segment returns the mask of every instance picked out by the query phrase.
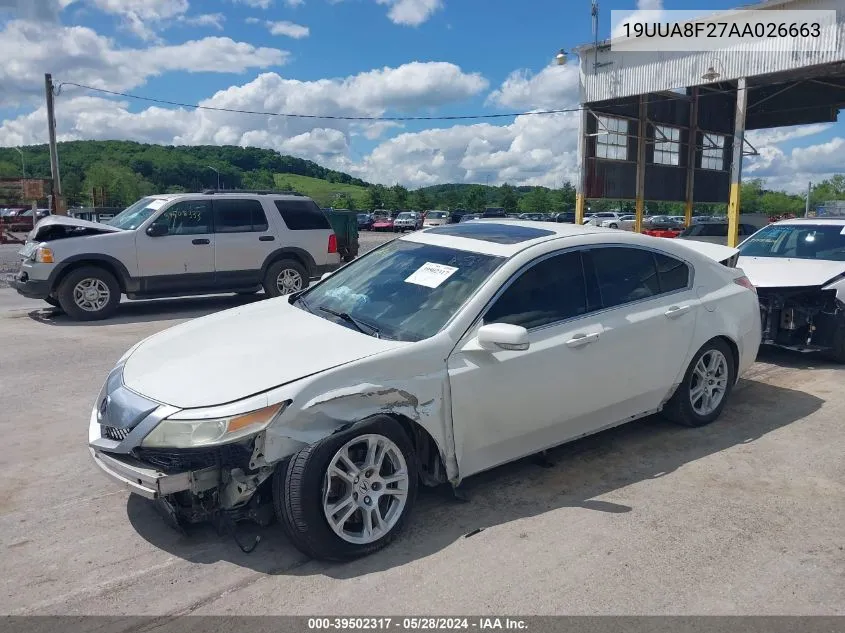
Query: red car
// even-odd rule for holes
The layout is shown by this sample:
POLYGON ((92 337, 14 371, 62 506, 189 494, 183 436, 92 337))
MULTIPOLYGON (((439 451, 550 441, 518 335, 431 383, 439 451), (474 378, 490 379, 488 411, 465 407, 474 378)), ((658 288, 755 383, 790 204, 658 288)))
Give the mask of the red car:
POLYGON ((393 218, 387 217, 375 217, 372 226, 372 231, 388 231, 395 232, 394 223, 393 218))

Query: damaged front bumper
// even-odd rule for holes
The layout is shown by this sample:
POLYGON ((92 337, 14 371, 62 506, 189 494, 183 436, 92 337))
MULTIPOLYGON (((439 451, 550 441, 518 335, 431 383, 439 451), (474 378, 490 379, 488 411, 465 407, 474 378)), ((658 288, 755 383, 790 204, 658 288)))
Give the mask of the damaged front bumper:
POLYGON ((845 324, 845 305, 837 299, 835 291, 818 287, 796 288, 758 288, 762 330, 762 344, 779 347, 800 352, 828 351, 837 347, 839 337, 845 324))
POLYGON ((188 492, 198 496, 206 491, 215 489, 221 480, 221 470, 212 467, 199 470, 176 473, 167 473, 127 455, 115 455, 89 448, 94 461, 104 474, 125 487, 131 492, 151 500, 155 500, 181 492, 188 492))

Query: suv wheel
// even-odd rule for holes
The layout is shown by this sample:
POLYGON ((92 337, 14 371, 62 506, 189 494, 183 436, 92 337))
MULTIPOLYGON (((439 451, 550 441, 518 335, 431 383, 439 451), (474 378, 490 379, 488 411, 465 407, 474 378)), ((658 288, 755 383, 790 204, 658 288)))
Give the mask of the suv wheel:
POLYGON ((308 287, 309 283, 308 275, 304 267, 294 260, 284 259, 270 265, 265 276, 263 284, 266 294, 271 297, 276 297, 293 293, 308 287))
POLYGON ((60 283, 57 294, 58 302, 63 311, 73 319, 86 321, 104 319, 111 315, 116 309, 120 301, 121 290, 118 283, 114 276, 104 269, 96 266, 84 266, 70 272, 60 283))

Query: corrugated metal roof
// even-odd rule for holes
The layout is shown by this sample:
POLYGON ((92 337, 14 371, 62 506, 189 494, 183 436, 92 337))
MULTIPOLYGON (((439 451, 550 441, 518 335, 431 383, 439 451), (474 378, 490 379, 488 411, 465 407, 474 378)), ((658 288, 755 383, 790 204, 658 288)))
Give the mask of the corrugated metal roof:
POLYGON ((719 72, 719 82, 798 69, 823 64, 845 61, 845 0, 772 0, 742 9, 768 9, 776 6, 791 10, 837 10, 837 29, 828 31, 819 48, 831 50, 803 51, 789 51, 790 39, 782 40, 783 48, 777 48, 778 42, 767 41, 759 46, 766 49, 755 52, 753 46, 740 51, 727 49, 712 51, 678 52, 611 51, 609 42, 600 43, 597 53, 593 45, 578 48, 580 59, 581 99, 582 103, 600 101, 711 83, 701 77, 712 67, 719 72), (830 46, 835 37, 839 46, 830 46))

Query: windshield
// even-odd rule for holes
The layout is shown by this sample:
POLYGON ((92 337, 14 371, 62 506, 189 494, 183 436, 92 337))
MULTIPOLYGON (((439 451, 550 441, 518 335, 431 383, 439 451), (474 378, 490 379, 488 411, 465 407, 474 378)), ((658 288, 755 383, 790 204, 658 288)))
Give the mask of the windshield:
POLYGON ((845 261, 845 228, 841 225, 826 225, 794 224, 792 225, 771 225, 764 228, 743 242, 739 247, 740 255, 752 257, 772 257, 839 261, 845 261))
POLYGON ((413 216, 409 213, 400 213, 397 217, 396 219, 408 219, 412 217, 413 216))
POLYGON ((446 212, 431 212, 429 213, 428 213, 427 217, 434 219, 441 219, 446 217, 446 212))
POLYGON ((152 215, 166 204, 166 200, 149 197, 141 199, 121 212, 105 224, 121 229, 128 230, 132 230, 137 228, 152 215))
POLYGON ((345 314, 370 329, 375 328, 381 338, 413 342, 429 338, 439 331, 482 284, 506 259, 499 257, 402 240, 395 240, 351 263, 302 295, 295 305, 348 327, 355 328, 347 319, 339 318, 337 314, 345 314), (334 311, 334 315, 320 308, 334 311))

